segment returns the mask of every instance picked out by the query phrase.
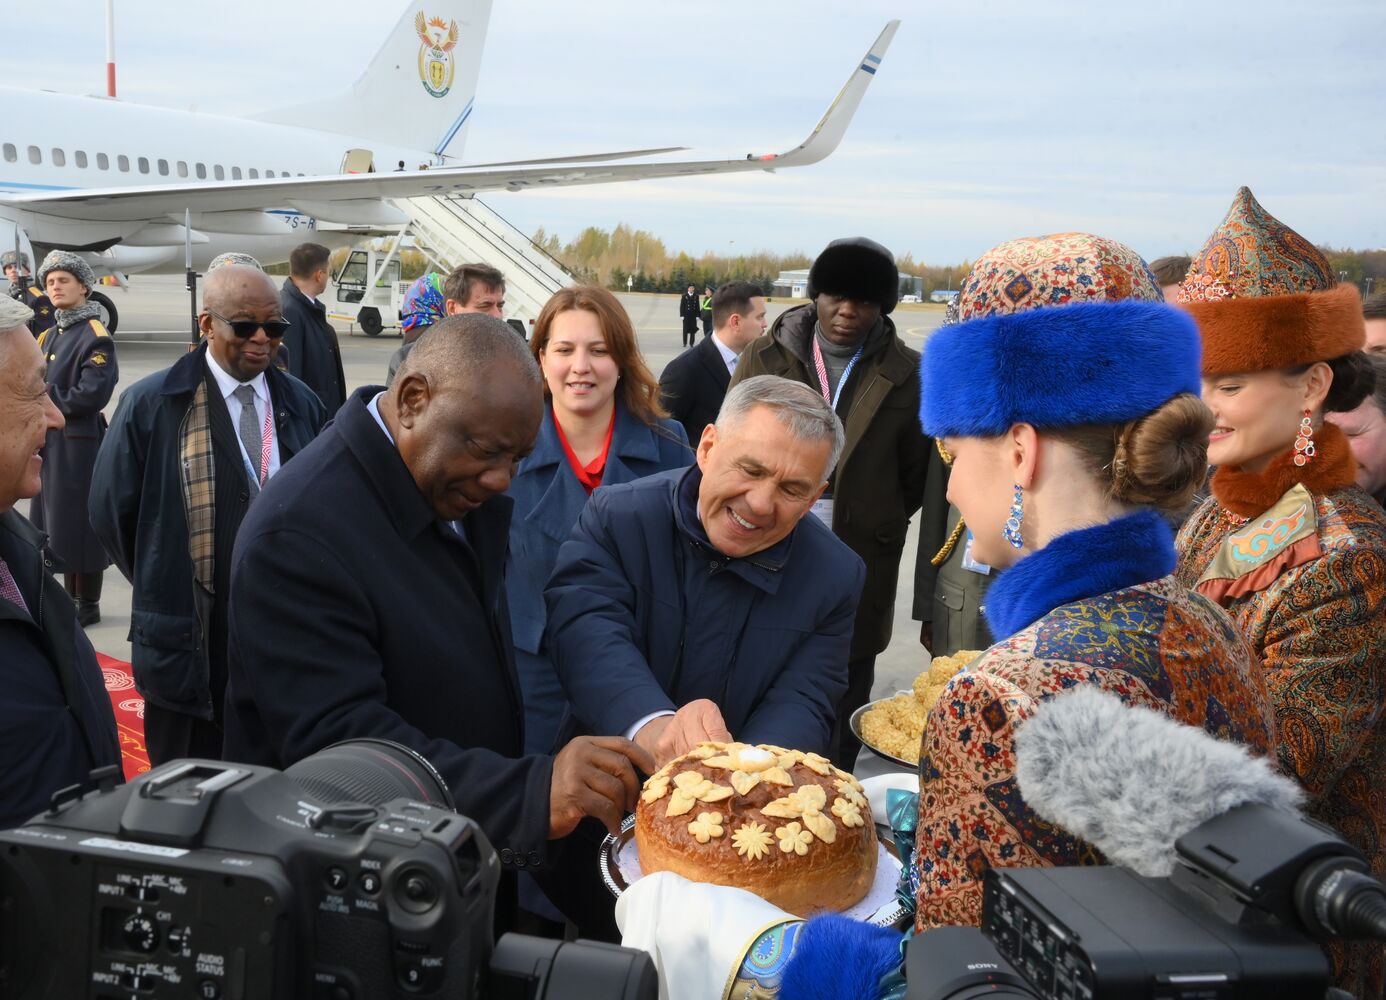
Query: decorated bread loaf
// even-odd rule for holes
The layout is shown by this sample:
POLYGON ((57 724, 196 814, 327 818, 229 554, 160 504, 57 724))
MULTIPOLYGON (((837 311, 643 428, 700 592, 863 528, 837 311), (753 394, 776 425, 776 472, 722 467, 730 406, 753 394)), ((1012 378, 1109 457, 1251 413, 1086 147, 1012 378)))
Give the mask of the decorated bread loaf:
POLYGON ((636 813, 635 839, 643 872, 670 871, 692 880, 744 888, 796 915, 849 908, 864 896, 874 880, 877 852, 873 819, 859 782, 821 756, 770 746, 751 746, 740 743, 701 743, 697 749, 672 761, 646 781, 636 813))

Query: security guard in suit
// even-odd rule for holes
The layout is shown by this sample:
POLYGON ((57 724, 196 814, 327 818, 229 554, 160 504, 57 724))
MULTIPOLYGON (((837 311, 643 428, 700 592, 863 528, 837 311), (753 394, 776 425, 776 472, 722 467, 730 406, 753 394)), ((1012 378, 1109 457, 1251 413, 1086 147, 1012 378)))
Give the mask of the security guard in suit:
POLYGON ((114 342, 99 318, 99 308, 86 299, 96 279, 90 266, 77 254, 55 249, 44 259, 37 276, 55 307, 53 324, 38 337, 47 361, 47 390, 67 422, 64 428, 49 431, 42 451, 41 490, 31 503, 30 520, 48 535, 48 547, 63 571, 66 588, 76 602, 79 623, 84 626, 98 622, 103 571, 111 563, 89 522, 88 499, 95 460, 107 427, 102 411, 112 396, 119 375, 114 342))
POLYGON ((35 314, 28 324, 29 329, 36 337, 53 323, 52 315, 53 309, 51 302, 41 289, 29 280, 30 261, 27 255, 18 251, 10 251, 0 254, 0 265, 9 284, 7 291, 10 297, 28 306, 35 314))

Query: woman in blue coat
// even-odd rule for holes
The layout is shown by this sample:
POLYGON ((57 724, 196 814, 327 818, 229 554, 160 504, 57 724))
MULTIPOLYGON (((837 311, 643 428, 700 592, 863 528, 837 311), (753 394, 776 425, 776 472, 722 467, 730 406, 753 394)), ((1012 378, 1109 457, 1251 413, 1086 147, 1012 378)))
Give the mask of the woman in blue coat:
POLYGON ((533 452, 520 464, 508 494, 514 499, 506 582, 517 664, 525 704, 525 753, 550 753, 567 706, 545 642, 546 615, 543 594, 561 544, 566 540, 594 489, 689 465, 694 457, 681 424, 669 418, 658 402, 658 385, 642 357, 629 316, 612 293, 594 285, 559 290, 546 304, 535 325, 530 346, 544 374, 546 411, 533 452))

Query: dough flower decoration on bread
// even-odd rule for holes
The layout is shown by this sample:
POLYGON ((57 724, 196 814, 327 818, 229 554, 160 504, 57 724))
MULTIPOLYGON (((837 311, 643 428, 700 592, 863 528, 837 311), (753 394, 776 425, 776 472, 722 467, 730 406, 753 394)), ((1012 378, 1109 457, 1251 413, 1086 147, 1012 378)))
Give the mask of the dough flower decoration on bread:
POLYGON ((651 803, 663 797, 667 793, 670 777, 666 774, 653 776, 646 782, 642 796, 642 800, 647 803, 651 803))
POLYGON ((733 844, 738 854, 753 862, 766 856, 775 840, 762 824, 755 822, 748 822, 737 829, 733 835, 733 844))
POLYGON ((684 771, 673 777, 674 789, 665 815, 670 817, 683 815, 692 811, 695 802, 712 803, 729 798, 735 793, 730 786, 716 784, 695 771, 684 771))
POLYGON ((844 827, 859 827, 864 825, 864 821, 860 811, 860 807, 844 798, 839 797, 834 800, 831 811, 834 815, 838 816, 844 827))
POLYGON ((867 800, 860 790, 860 785, 853 780, 842 779, 835 782, 834 786, 845 800, 857 807, 858 811, 867 805, 867 800))
POLYGON ((711 839, 723 836, 722 816, 720 812, 701 812, 696 821, 691 821, 688 825, 689 834, 699 842, 705 844, 711 839))
POLYGON ((777 828, 775 832, 778 839, 780 850, 787 854, 792 853, 802 856, 807 853, 808 847, 813 841, 813 834, 808 830, 802 828, 799 822, 790 822, 785 826, 777 828))
POLYGON ((804 827, 820 840, 830 844, 836 840, 836 830, 832 819, 821 812, 826 803, 826 792, 820 785, 803 785, 788 796, 768 802, 761 810, 763 815, 778 818, 801 820, 804 827))

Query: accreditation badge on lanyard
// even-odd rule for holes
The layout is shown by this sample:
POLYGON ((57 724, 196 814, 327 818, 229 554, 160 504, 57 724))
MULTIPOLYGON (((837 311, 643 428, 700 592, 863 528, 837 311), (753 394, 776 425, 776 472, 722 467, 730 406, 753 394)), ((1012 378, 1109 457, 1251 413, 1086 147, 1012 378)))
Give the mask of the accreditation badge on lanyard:
MULTIPOLYGON (((842 391, 863 352, 864 344, 858 348, 844 369, 834 388, 830 388, 826 366, 817 337, 813 336, 812 342, 814 363, 820 390, 824 398, 835 411, 842 391)), ((833 518, 833 496, 826 494, 813 504, 810 512, 831 530, 833 518)))

